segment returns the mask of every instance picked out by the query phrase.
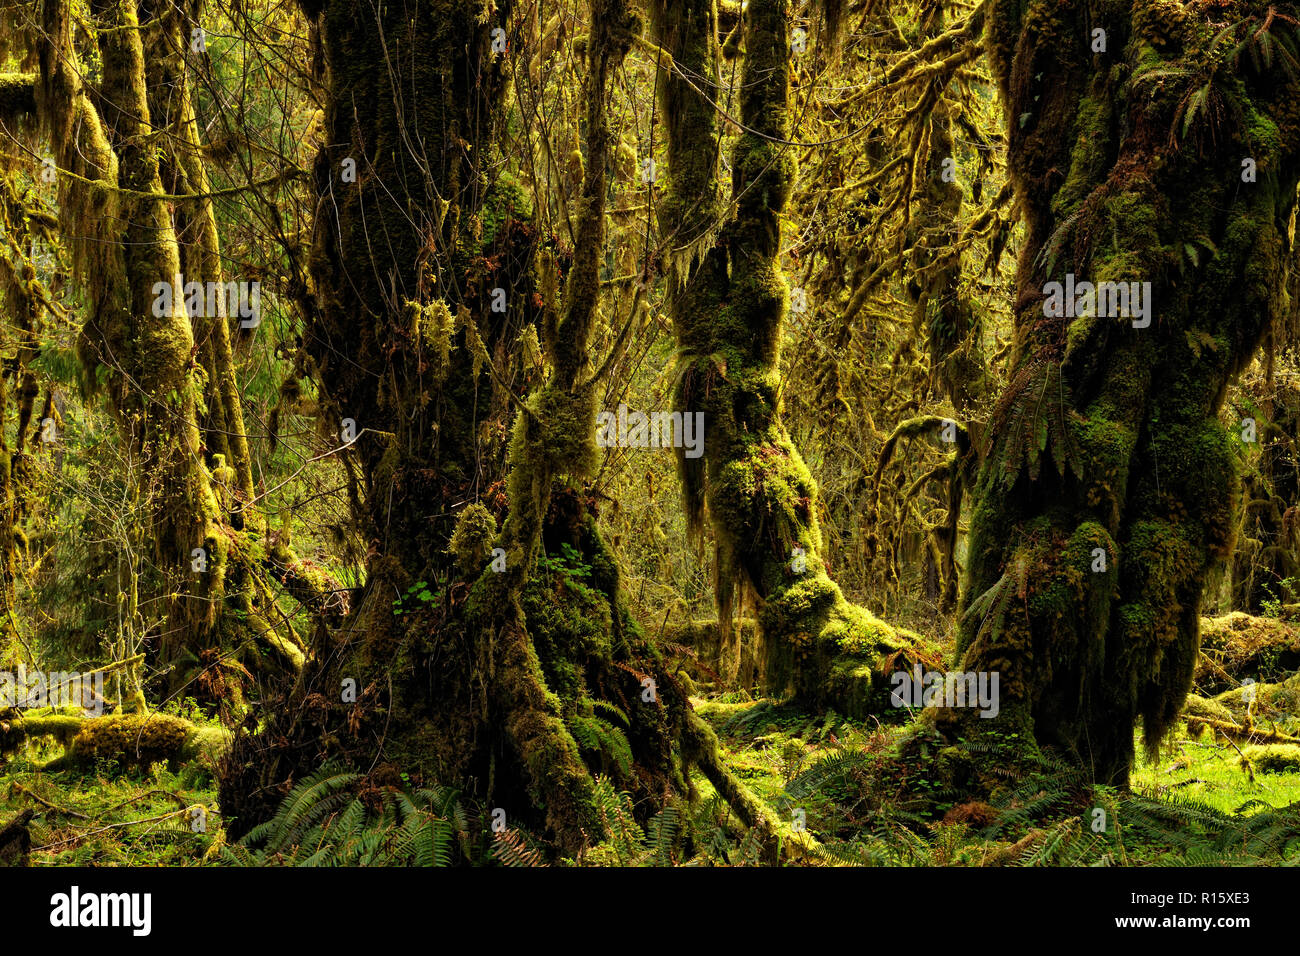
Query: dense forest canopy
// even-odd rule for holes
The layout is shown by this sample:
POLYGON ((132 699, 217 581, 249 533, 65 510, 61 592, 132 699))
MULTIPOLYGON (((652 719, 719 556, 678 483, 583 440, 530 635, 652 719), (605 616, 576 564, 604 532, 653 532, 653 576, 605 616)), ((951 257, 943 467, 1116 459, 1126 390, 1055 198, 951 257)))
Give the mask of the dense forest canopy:
POLYGON ((0 0, 0 774, 0 859, 21 863, 712 864, 1295 863, 1300 860, 1300 283, 1295 235, 1300 169, 1300 4, 1199 0, 0 0))

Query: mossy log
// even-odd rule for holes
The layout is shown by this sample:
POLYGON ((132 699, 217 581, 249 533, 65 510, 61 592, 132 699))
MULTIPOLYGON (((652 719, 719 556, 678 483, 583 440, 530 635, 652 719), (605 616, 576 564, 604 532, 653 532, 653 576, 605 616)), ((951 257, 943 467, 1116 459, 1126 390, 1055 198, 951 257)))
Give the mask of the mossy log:
POLYGON ((1220 703, 1190 693, 1184 702, 1183 717, 1190 720, 1202 720, 1206 719, 1230 722, 1234 720, 1232 711, 1220 703))
POLYGON ((1241 742, 1294 745, 1300 744, 1300 739, 1283 733, 1274 729, 1266 729, 1253 725, 1241 725, 1226 721, 1203 717, 1191 717, 1187 719, 1189 732, 1196 733, 1203 727, 1221 734, 1231 740, 1241 742))
POLYGON ((87 765, 97 760, 111 760, 145 769, 158 762, 166 762, 173 768, 193 760, 214 764, 229 744, 230 732, 215 726, 204 726, 167 714, 130 714, 88 718, 66 713, 53 713, 0 719, 0 754, 11 754, 28 741, 36 738, 53 737, 64 746, 64 754, 46 764, 43 770, 52 771, 87 765))
MULTIPOLYGON (((809 665, 809 660, 820 647, 805 635, 796 634, 790 642, 796 650, 793 662, 772 651, 773 642, 766 639, 756 620, 743 619, 734 630, 741 642, 742 663, 752 655, 756 659, 762 682, 771 687, 788 687, 794 679, 795 669, 802 665, 804 676, 815 673, 822 677, 824 685, 807 693, 801 700, 820 700, 850 718, 906 713, 889 705, 889 677, 897 671, 909 671, 918 663, 927 671, 943 668, 943 652, 937 643, 913 631, 894 627, 876 619, 873 625, 880 638, 871 648, 858 650, 852 642, 819 645, 830 654, 826 660, 809 665), (889 647, 889 653, 880 653, 882 647, 889 647)), ((716 661, 723 639, 718 620, 698 619, 665 626, 661 640, 695 649, 701 661, 716 661)), ((703 676, 713 679, 718 675, 705 671, 703 676)))
POLYGON ((1264 773, 1300 773, 1300 747, 1294 743, 1282 744, 1273 743, 1246 747, 1242 753, 1241 760, 1243 765, 1248 764, 1256 771, 1264 773))
POLYGON ((720 757, 716 734, 702 718, 692 712, 687 717, 684 742, 688 759, 697 766, 746 827, 757 831, 760 843, 760 859, 766 864, 774 864, 783 859, 788 860, 798 859, 815 851, 817 843, 806 833, 795 833, 790 825, 781 821, 772 808, 754 795, 726 765, 720 757))
POLYGON ((1278 682, 1246 684, 1226 690, 1212 698, 1214 702, 1227 708, 1235 717, 1239 718, 1249 712, 1265 718, 1280 719, 1287 717, 1300 717, 1300 673, 1278 682))
POLYGON ((1208 699, 1195 695, 1188 695, 1180 715, 1186 720, 1189 732, 1196 734, 1207 728, 1237 742, 1291 744, 1300 743, 1300 738, 1289 732, 1300 720, 1300 674, 1276 683, 1252 683, 1234 687, 1208 699))
POLYGON ((1213 618, 1201 618, 1201 648, 1194 679, 1195 685, 1202 694, 1216 694, 1237 685, 1246 677, 1262 683, 1277 682, 1300 668, 1300 625, 1273 618, 1252 616, 1240 611, 1213 618))

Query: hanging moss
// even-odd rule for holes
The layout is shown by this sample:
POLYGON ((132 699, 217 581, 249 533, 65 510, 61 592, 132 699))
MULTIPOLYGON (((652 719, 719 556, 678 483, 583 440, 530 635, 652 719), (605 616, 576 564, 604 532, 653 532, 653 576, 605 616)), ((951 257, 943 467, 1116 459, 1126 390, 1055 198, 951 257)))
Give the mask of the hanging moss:
MULTIPOLYGON (((673 404, 684 413, 704 413, 705 437, 702 459, 677 458, 688 522, 698 531, 707 513, 718 547, 717 603, 722 626, 723 680, 738 679, 741 647, 729 625, 736 588, 741 586, 757 597, 761 652, 755 655, 772 692, 791 692, 810 706, 826 706, 843 693, 857 699, 860 691, 847 688, 844 675, 907 644, 887 625, 847 601, 827 572, 817 515, 819 506, 817 485, 782 425, 780 347, 790 291, 780 269, 781 215, 791 195, 798 168, 796 151, 790 148, 790 7, 784 0, 750 2, 743 18, 746 54, 739 84, 742 131, 734 146, 731 163, 736 210, 712 248, 694 245, 678 261, 673 280, 684 288, 673 300, 673 321, 683 366, 673 404), (832 680, 832 665, 841 654, 845 659, 832 680)), ((711 106, 668 72, 659 77, 668 132, 669 188, 659 213, 662 227, 690 237, 706 236, 714 209, 706 201, 717 194, 718 122, 711 106)), ((651 10, 661 45, 693 75, 716 75, 718 68, 716 25, 710 4, 651 10)))
POLYGON ((497 533, 496 520, 484 505, 475 501, 464 508, 457 522, 448 546, 448 552, 455 556, 460 572, 467 577, 473 576, 482 570, 497 533))

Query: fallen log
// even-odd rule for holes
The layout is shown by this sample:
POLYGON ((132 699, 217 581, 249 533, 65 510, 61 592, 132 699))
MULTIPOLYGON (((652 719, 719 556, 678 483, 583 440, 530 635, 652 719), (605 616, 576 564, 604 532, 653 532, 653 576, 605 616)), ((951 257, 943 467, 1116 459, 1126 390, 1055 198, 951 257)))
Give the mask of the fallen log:
POLYGON ((1187 716, 1189 733, 1198 733, 1200 728, 1207 727, 1218 731, 1231 740, 1255 744, 1263 743, 1278 744, 1300 744, 1300 738, 1293 737, 1274 729, 1266 729, 1253 724, 1239 725, 1234 723, 1206 717, 1187 716))
POLYGON ((166 762, 173 771, 182 763, 201 758, 213 765, 229 744, 230 734, 225 728, 198 725, 178 717, 160 713, 140 714, 136 713, 88 718, 66 713, 49 713, 0 719, 0 757, 16 752, 18 748, 34 738, 53 737, 63 745, 65 753, 41 767, 45 771, 55 771, 92 763, 98 759, 115 760, 125 765, 147 769, 157 762, 166 762))
POLYGON ((1279 682, 1300 667, 1300 626, 1275 618, 1252 616, 1237 611, 1214 618, 1201 617, 1200 626, 1201 640, 1200 653, 1194 679, 1198 692, 1203 696, 1213 696, 1238 685, 1246 677, 1261 683, 1279 682))

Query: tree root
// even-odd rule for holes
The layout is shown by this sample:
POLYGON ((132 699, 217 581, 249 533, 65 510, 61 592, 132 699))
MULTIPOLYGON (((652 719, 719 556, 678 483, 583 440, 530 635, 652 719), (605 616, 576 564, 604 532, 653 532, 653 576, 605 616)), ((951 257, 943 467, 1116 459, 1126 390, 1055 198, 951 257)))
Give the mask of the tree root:
POLYGON ((683 744, 688 760, 702 771, 717 792, 736 814, 743 824, 759 832, 762 863, 770 864, 794 860, 813 854, 817 848, 817 842, 805 832, 797 833, 788 825, 782 822, 771 808, 760 800, 728 769, 718 753, 718 740, 712 728, 692 711, 688 711, 683 732, 683 744))
POLYGON ((536 654, 526 632, 520 627, 506 625, 501 634, 501 656, 497 672, 497 696, 506 717, 506 732, 527 772, 537 802, 546 807, 546 818, 560 848, 576 853, 604 834, 595 808, 592 778, 578 751, 577 746, 561 718, 559 699, 546 689, 536 654))

